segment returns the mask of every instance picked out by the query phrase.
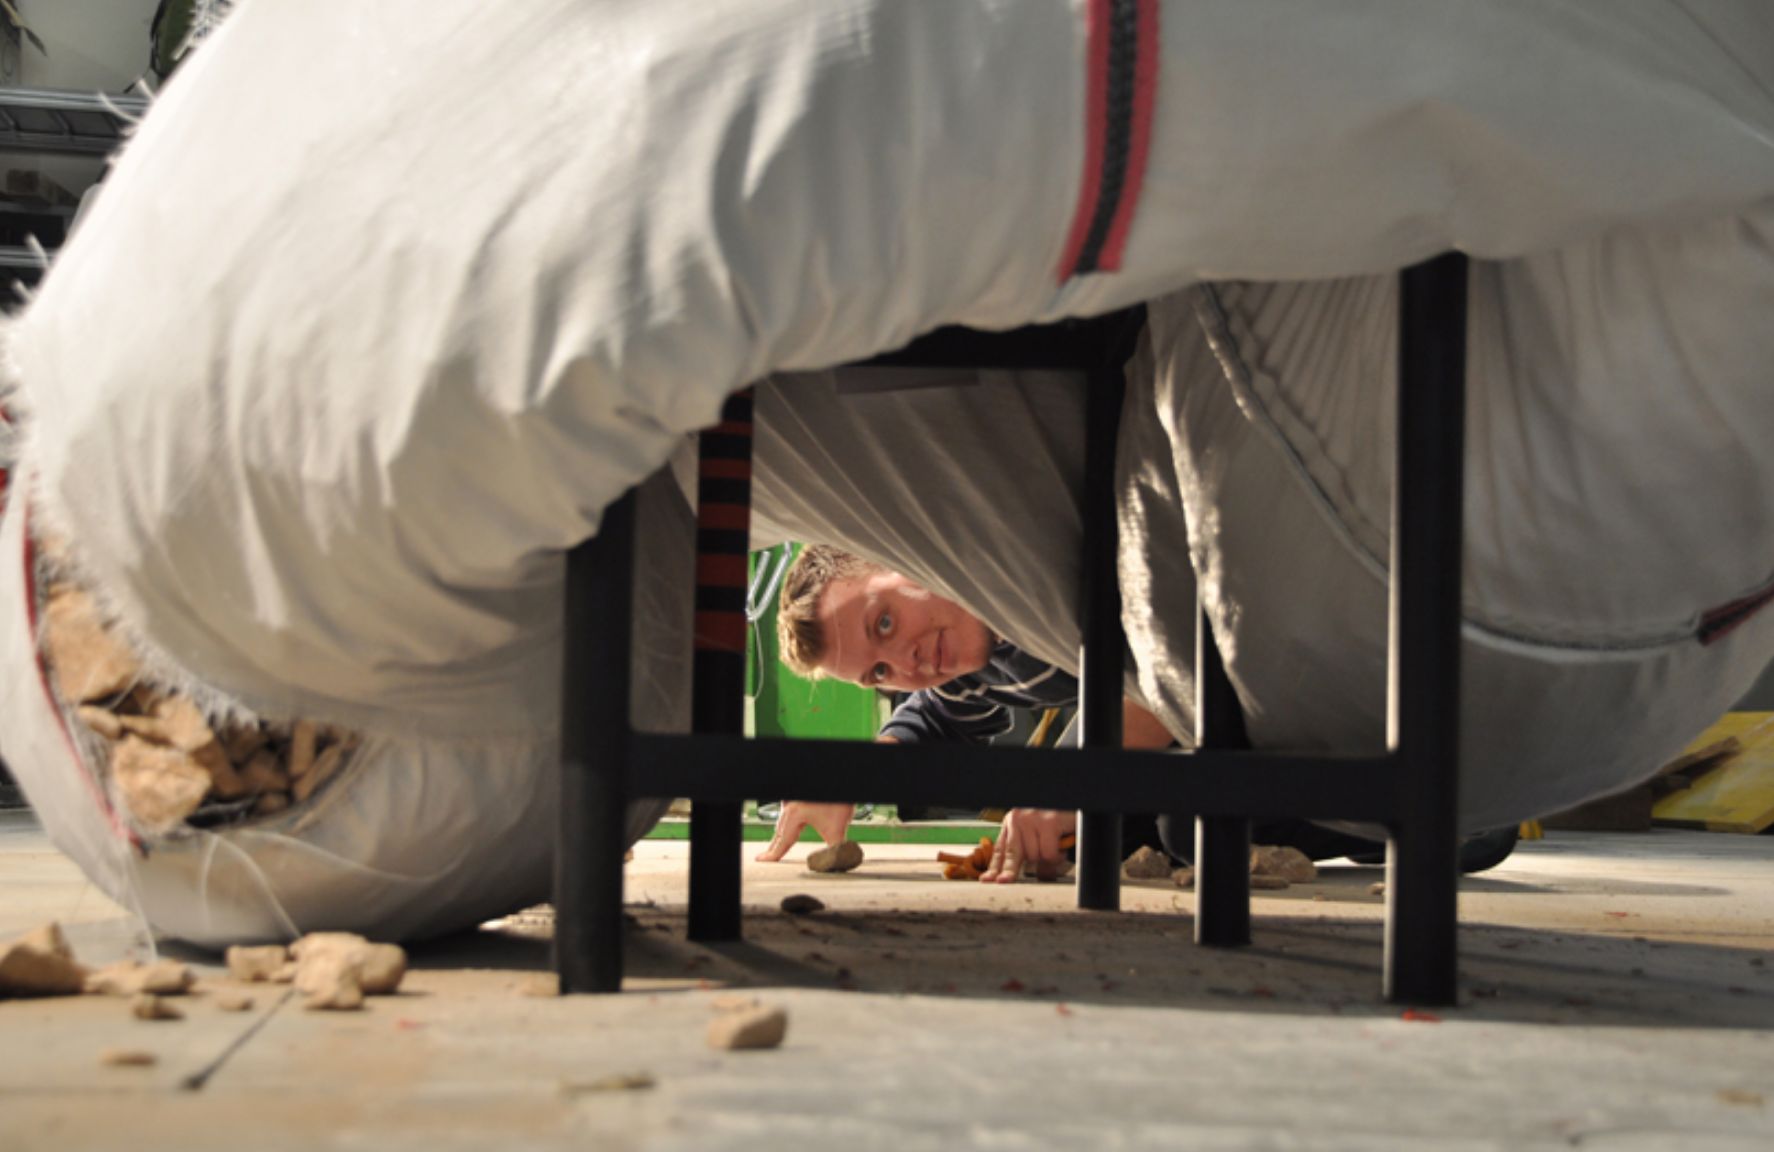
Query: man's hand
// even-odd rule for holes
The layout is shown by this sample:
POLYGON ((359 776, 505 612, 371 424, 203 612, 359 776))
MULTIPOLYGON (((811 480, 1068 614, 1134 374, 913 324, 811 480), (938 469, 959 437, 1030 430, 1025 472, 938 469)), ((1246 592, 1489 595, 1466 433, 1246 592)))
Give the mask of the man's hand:
POLYGON ((804 828, 812 826, 828 846, 841 843, 854 816, 855 805, 844 803, 817 803, 790 801, 783 804, 776 823, 774 836, 765 850, 755 858, 762 862, 778 862, 797 841, 804 828))
POLYGON ((989 868, 980 877, 981 883, 1012 883, 1018 879, 1025 867, 1032 867, 1040 878, 1055 878, 1064 870, 1065 862, 1060 837, 1076 832, 1076 812, 1018 808, 1008 813, 1004 819, 989 868))

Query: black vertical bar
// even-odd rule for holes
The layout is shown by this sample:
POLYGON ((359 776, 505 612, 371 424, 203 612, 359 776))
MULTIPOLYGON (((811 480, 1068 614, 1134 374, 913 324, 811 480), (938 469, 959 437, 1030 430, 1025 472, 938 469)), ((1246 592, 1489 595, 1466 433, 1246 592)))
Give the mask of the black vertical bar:
POLYGON ((1388 1000, 1429 1005, 1453 1004, 1457 977, 1457 811, 1465 389, 1464 384, 1468 260, 1453 252, 1405 270, 1401 275, 1397 440, 1391 544, 1388 740, 1401 762, 1399 814, 1389 842, 1384 985, 1388 1000))
MULTIPOLYGON (((743 734, 746 572, 749 543, 752 395, 749 389, 729 397, 722 410, 722 423, 701 434, 697 538, 697 596, 692 677, 692 728, 697 734, 743 734)), ((738 803, 693 800, 691 809, 688 938, 703 942, 735 941, 741 936, 742 880, 741 876, 742 808, 738 803)))
POLYGON ((631 608, 636 496, 631 491, 606 509, 597 535, 570 551, 567 562, 561 719, 561 801, 554 874, 555 908, 554 960, 563 993, 620 991, 622 975, 623 874, 630 689, 631 608))
MULTIPOLYGON (((1244 817, 1204 813, 1197 817, 1195 849, 1197 908, 1194 938, 1199 945, 1233 947, 1251 943, 1249 870, 1250 822, 1244 817)), ((1214 638, 1208 612, 1198 592, 1196 631, 1196 734, 1198 747, 1228 749, 1248 747, 1242 710, 1214 638)))
MULTIPOLYGON (((1115 478, 1116 447, 1125 388, 1123 372, 1127 349, 1115 339, 1106 340, 1102 365, 1089 376, 1086 405, 1087 434, 1083 506, 1082 637, 1079 697, 1080 744, 1086 748, 1119 748, 1122 741, 1125 636, 1122 629, 1117 557, 1118 541, 1115 478)), ((1121 816, 1115 812, 1081 812, 1079 816, 1077 905, 1083 910, 1118 910, 1122 853, 1121 816)))

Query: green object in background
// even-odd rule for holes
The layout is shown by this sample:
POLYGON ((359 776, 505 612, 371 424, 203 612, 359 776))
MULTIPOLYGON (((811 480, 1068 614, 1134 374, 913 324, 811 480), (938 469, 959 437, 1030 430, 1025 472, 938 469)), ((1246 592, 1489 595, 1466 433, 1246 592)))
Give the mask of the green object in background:
POLYGON ((831 679, 809 681, 794 674, 780 661, 776 631, 777 603, 781 577, 799 546, 784 545, 752 555, 747 617, 749 624, 747 660, 747 736, 765 738, 773 737, 872 740, 889 713, 885 697, 873 690, 831 679))
MULTIPOLYGON (((852 822, 846 838, 861 843, 930 844, 976 846, 981 837, 996 839, 1000 825, 991 822, 954 820, 902 823, 894 819, 877 818, 852 822)), ((650 840, 689 840, 689 823, 687 819, 668 817, 655 826, 645 837, 650 840)), ((742 829, 743 839, 749 842, 764 842, 773 838, 773 822, 757 819, 752 805, 747 805, 746 819, 742 829)), ((797 842, 817 844, 821 839, 812 828, 803 829, 797 842)))

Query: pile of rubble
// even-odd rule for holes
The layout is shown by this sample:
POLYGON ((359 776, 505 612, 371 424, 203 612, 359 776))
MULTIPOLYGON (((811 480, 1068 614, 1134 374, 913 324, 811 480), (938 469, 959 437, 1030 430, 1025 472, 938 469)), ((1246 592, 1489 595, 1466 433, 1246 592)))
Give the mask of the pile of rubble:
POLYGON ((200 814, 202 824, 273 815, 306 799, 341 769, 358 741, 355 735, 302 720, 290 725, 245 724, 214 728, 190 700, 143 685, 140 665, 131 650, 106 628, 91 595, 69 581, 49 583, 43 615, 42 644, 56 690, 88 731, 104 742, 112 789, 142 829, 164 834, 200 814))
MULTIPOLYGON (((168 958, 147 964, 128 959, 94 971, 78 962, 59 925, 50 923, 0 947, 0 998, 102 995, 130 998, 132 1015, 143 1020, 176 1020, 185 1016, 174 1000, 197 991, 198 980, 188 965, 168 958)), ((317 1010, 354 1010, 362 1007, 366 996, 395 994, 406 974, 407 956, 398 945, 374 943, 352 933, 311 933, 289 945, 239 946, 228 949, 226 959, 230 982, 291 984, 306 997, 304 1007, 317 1010)), ((253 998, 238 989, 205 989, 217 992, 216 1005, 227 1012, 251 1009, 253 998)))

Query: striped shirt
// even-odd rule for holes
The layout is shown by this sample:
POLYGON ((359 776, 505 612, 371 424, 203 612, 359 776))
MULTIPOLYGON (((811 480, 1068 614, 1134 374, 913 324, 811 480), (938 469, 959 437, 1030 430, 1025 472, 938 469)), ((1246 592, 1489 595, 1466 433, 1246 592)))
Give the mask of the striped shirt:
POLYGON ((879 734, 907 743, 927 741, 956 741, 980 743, 1010 730, 1013 724, 1012 708, 1036 709, 1068 706, 1077 702, 1078 682, 1073 676, 1002 641, 995 646, 985 667, 936 687, 915 692, 896 709, 879 734))

